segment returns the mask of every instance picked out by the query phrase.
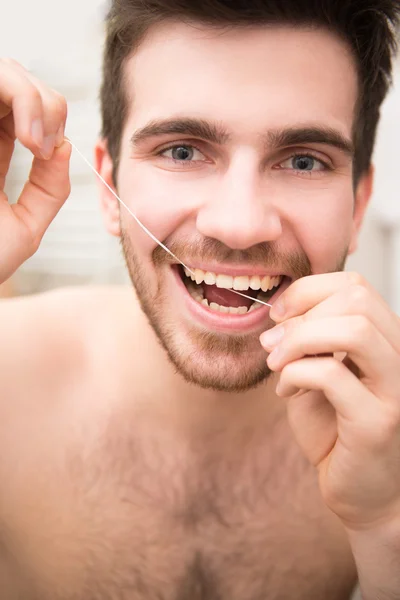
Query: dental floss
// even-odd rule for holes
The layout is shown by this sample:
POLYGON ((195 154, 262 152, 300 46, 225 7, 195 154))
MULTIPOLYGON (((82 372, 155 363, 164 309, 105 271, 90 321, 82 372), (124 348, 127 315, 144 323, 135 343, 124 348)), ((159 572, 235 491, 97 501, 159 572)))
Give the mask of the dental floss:
MULTIPOLYGON (((145 226, 115 192, 104 179, 96 170, 89 161, 70 139, 66 137, 65 139, 95 174, 120 203, 128 212, 133 217, 137 223, 148 236, 176 260, 193 275, 196 274, 188 267, 148 230, 145 226)), ((249 296, 232 289, 231 292, 245 298, 266 306, 272 307, 272 305, 255 298, 249 296)))

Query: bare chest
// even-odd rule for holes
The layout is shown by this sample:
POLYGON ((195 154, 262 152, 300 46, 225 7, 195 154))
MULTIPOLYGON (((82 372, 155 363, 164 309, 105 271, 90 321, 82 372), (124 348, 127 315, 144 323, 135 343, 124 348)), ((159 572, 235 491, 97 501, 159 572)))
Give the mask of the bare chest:
POLYGON ((29 591, 25 600, 299 600, 306 599, 344 600, 349 597, 354 583, 354 570, 350 554, 320 502, 315 475, 305 464, 286 451, 274 461, 263 459, 262 453, 255 453, 251 460, 237 461, 210 454, 205 461, 193 462, 156 444, 144 445, 114 438, 98 445, 65 453, 64 460, 50 466, 46 477, 30 497, 28 511, 11 519, 11 537, 19 558, 20 579, 29 591))

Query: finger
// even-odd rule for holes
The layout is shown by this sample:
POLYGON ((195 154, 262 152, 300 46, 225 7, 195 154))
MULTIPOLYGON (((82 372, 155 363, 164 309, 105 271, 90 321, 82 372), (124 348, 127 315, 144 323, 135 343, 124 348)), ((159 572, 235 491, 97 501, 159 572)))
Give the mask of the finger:
POLYGON ((45 158, 50 158, 55 148, 61 146, 64 142, 64 135, 67 116, 67 105, 65 99, 59 94, 53 90, 46 89, 42 86, 38 86, 42 96, 44 120, 44 134, 43 149, 42 153, 45 158))
MULTIPOLYGON (((327 317, 359 315, 363 316, 368 319, 387 340, 392 346, 396 352, 400 354, 400 320, 397 315, 390 310, 387 305, 378 293, 368 286, 360 285, 357 284, 339 288, 339 290, 318 303, 305 313, 299 316, 286 319, 284 324, 286 331, 296 326, 303 321, 322 319, 327 317)), ((262 342, 269 337, 267 332, 260 337, 262 342)))
POLYGON ((54 90, 45 85, 37 78, 20 64, 12 59, 3 59, 4 63, 13 69, 30 82, 39 92, 42 100, 43 110, 43 134, 42 155, 46 158, 50 158, 55 146, 59 147, 64 141, 66 119, 67 119, 67 105, 64 97, 54 90))
POLYGON ((5 181, 10 165, 15 145, 15 136, 13 132, 14 128, 13 121, 13 116, 11 113, 6 117, 2 119, 2 128, 0 125, 0 191, 4 191, 5 181), (10 130, 11 134, 8 133, 10 130), (3 125, 6 124, 6 127, 3 125))
POLYGON ((304 391, 296 395, 288 393, 283 395, 291 396, 287 402, 287 409, 288 421, 294 433, 297 442, 307 457, 311 464, 318 466, 323 459, 327 456, 334 446, 338 436, 336 411, 331 403, 330 403, 322 392, 318 391, 304 391))
POLYGON ((40 159, 34 159, 31 172, 28 180, 17 203, 11 207, 20 223, 22 229, 29 238, 27 246, 32 254, 37 248, 46 230, 70 194, 69 167, 69 161, 71 154, 71 146, 66 141, 60 148, 56 148, 51 159, 47 161, 40 159))
POLYGON ((362 286, 372 290, 368 283, 357 273, 339 272, 314 275, 302 278, 295 281, 286 289, 273 306, 270 311, 271 318, 278 323, 298 315, 302 315, 321 302, 341 289, 351 286, 362 286))
POLYGON ((309 355, 346 352, 348 356, 359 368, 368 386, 380 391, 383 395, 393 395, 393 391, 398 389, 400 385, 400 362, 399 355, 395 352, 390 344, 369 320, 362 316, 351 316, 333 317, 311 321, 309 320, 300 322, 294 327, 278 326, 285 328, 284 337, 276 349, 268 358, 268 366, 275 371, 281 371, 288 363, 309 355))
MULTIPOLYGON (((373 394, 339 361, 333 358, 304 358, 286 365, 281 374, 276 392, 279 397, 291 397, 300 390, 322 391, 334 408, 343 418, 351 420, 360 419, 360 413, 370 411, 375 415, 378 404, 373 394)), ((301 401, 301 397, 297 400, 301 401)))
MULTIPOLYGON (((332 358, 305 358, 287 365, 281 375, 276 394, 282 397, 291 396, 293 391, 306 388, 314 393, 319 389, 337 412, 337 418, 338 434, 345 447, 351 452, 351 445, 374 448, 375 457, 378 453, 387 455, 389 446, 395 443, 398 449, 400 414, 400 408, 399 403, 385 404, 378 402, 374 395, 340 362, 332 358)), ((292 399, 299 402, 299 411, 302 396, 292 399)), ((304 420, 309 418, 309 414, 304 416, 304 420)), ((306 393, 303 398, 309 398, 306 393)), ((306 403, 303 408, 308 408, 306 403)), ((290 402, 290 408, 294 403, 290 402)))
POLYGON ((371 321, 371 322, 392 345, 395 350, 400 353, 400 321, 397 315, 390 310, 381 296, 369 285, 351 284, 350 286, 342 287, 336 292, 314 306, 304 314, 304 320, 324 318, 328 316, 353 315, 362 315, 371 321))
MULTIPOLYGON (((65 128, 67 117, 67 104, 65 99, 61 94, 45 85, 37 78, 29 72, 25 70, 25 75, 39 91, 41 95, 43 106, 44 137, 43 148, 43 153, 46 157, 50 157, 55 147, 60 147, 64 141, 65 133, 65 128)), ((22 70, 24 68, 19 65, 22 70)))
MULTIPOLYGON (((15 136, 22 144, 33 152, 38 157, 42 157, 41 153, 44 133, 43 116, 43 108, 41 95, 38 89, 19 71, 0 60, 0 129, 4 124, 4 117, 13 112, 13 125, 11 129, 11 120, 7 121, 6 133, 11 137, 15 136)), ((0 153, 3 151, 0 140, 0 153)))

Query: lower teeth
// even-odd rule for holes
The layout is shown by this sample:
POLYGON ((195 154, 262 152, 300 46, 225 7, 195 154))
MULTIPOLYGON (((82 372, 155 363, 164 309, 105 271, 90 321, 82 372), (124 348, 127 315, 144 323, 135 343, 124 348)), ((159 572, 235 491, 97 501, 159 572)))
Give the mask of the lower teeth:
MULTIPOLYGON (((248 308, 246 306, 238 307, 228 307, 220 305, 214 302, 209 303, 204 297, 203 289, 199 286, 195 287, 192 283, 188 282, 187 287, 190 294, 196 301, 205 306, 211 310, 215 312, 219 312, 227 314, 246 314, 253 311, 261 308, 262 304, 255 302, 248 308)), ((263 300, 262 296, 267 296, 264 292, 259 292, 258 296, 261 296, 260 300, 263 300)))

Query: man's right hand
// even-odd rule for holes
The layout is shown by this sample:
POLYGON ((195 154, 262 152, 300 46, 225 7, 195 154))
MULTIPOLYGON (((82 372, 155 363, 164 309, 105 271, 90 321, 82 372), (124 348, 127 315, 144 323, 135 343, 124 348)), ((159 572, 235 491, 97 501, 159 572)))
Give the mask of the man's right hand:
POLYGON ((23 262, 36 252, 46 230, 70 194, 69 163, 71 152, 71 145, 63 140, 67 112, 66 100, 52 89, 48 88, 12 59, 0 59, 0 283, 8 279, 23 262), (16 204, 10 205, 4 190, 5 181, 14 150, 14 143, 17 139, 34 154, 30 175, 16 204))

